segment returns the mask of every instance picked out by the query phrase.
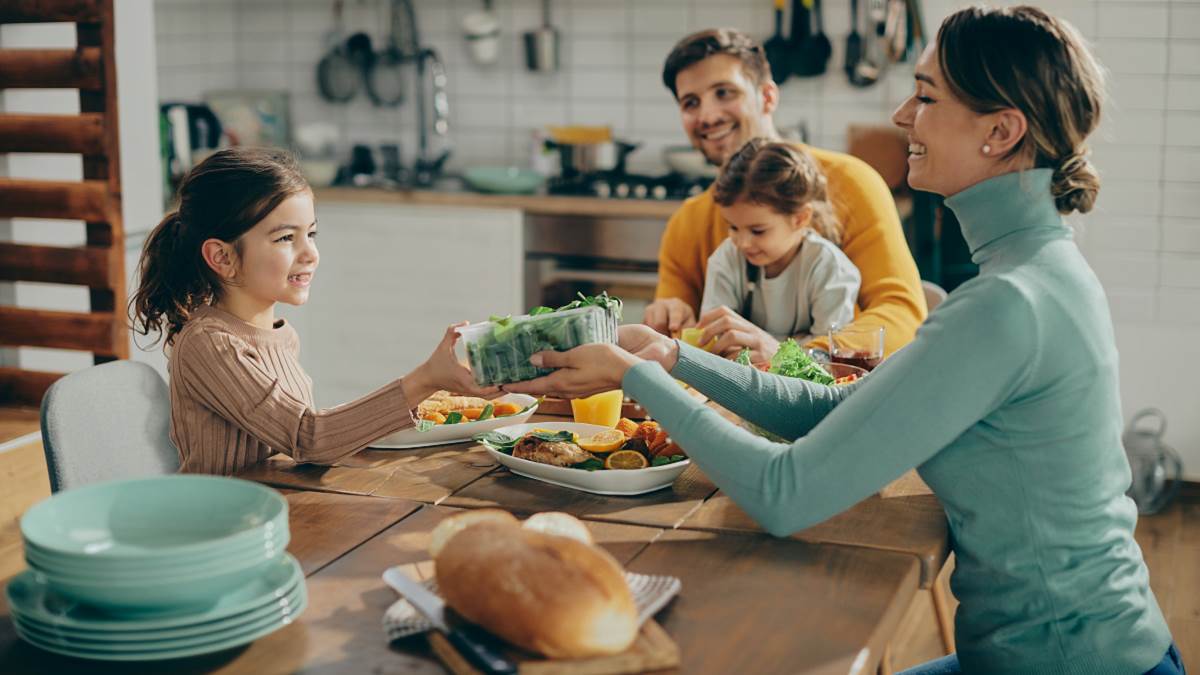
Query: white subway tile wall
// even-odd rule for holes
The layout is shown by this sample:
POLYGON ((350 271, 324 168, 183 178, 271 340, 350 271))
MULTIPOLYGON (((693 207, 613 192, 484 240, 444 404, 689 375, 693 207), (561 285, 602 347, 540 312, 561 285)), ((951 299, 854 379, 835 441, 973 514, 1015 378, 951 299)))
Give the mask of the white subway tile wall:
MULTIPOLYGON (((1102 125, 1090 144, 1104 183, 1095 213, 1071 220, 1079 227, 1080 242, 1108 293, 1123 346, 1142 352, 1130 335, 1159 327, 1175 336, 1200 324, 1200 0, 1047 0, 1036 4, 1072 22, 1093 46, 1109 77, 1110 91, 1102 125)), ((662 173, 662 148, 685 143, 674 102, 660 80, 661 63, 676 39, 691 30, 719 24, 737 26, 765 40, 773 31, 773 10, 767 0, 551 0, 550 23, 560 30, 562 69, 553 75, 526 72, 520 33, 543 24, 541 0, 500 0, 493 5, 503 33, 498 64, 479 66, 470 60, 460 26, 463 15, 483 8, 481 0, 416 0, 417 20, 425 41, 446 61, 452 117, 452 169, 477 164, 529 164, 533 129, 546 124, 610 124, 619 135, 642 144, 629 158, 631 170, 662 173)), ((330 120, 342 129, 344 144, 399 142, 409 163, 416 144, 413 99, 395 109, 374 108, 363 95, 347 105, 332 105, 318 97, 313 68, 328 46, 333 21, 331 0, 157 0, 159 91, 164 100, 198 99, 212 88, 287 89, 291 94, 295 124, 330 120)), ((804 123, 814 144, 844 150, 847 124, 887 124, 891 110, 911 92, 911 70, 897 65, 873 88, 850 87, 841 70, 849 18, 849 0, 825 0, 824 28, 834 47, 829 74, 819 79, 791 79, 783 85, 777 124, 784 129, 804 123)), ((1126 407, 1167 403, 1141 394, 1154 391, 1153 373, 1178 363, 1158 363, 1151 355, 1123 353, 1123 377, 1131 379, 1126 407)), ((342 34, 365 31, 377 47, 385 43, 388 23, 387 1, 349 0, 342 34)), ((943 17, 966 2, 929 0, 923 4, 930 33, 943 17)), ((1200 423, 1185 422, 1192 443, 1200 447, 1200 423)), ((1199 355, 1185 364, 1193 381, 1200 378, 1199 355)), ((1196 397, 1182 388, 1167 398, 1196 397)))

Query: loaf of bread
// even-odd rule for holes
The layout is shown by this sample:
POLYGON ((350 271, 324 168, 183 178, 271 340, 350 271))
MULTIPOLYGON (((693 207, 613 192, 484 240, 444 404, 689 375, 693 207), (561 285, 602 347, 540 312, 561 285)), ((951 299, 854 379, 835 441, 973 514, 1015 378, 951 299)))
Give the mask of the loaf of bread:
POLYGON ((578 540, 586 544, 593 544, 594 540, 590 532, 581 520, 562 512, 541 512, 531 516, 521 523, 522 527, 527 530, 566 537, 578 540))
POLYGON ((445 518, 437 525, 431 534, 431 541, 429 547, 430 554, 436 559, 444 546, 452 537, 470 525, 483 522, 495 522, 511 525, 515 527, 520 525, 520 521, 510 513, 499 509, 480 509, 465 511, 445 518))
MULTIPOLYGON (((639 630, 636 608, 621 567, 604 549, 568 536, 535 531, 497 517, 476 517, 453 532, 434 556, 438 585, 448 605, 465 618, 515 645, 554 658, 576 658, 621 653, 631 646, 639 630)), ((573 531, 561 514, 535 522, 533 526, 573 531)))

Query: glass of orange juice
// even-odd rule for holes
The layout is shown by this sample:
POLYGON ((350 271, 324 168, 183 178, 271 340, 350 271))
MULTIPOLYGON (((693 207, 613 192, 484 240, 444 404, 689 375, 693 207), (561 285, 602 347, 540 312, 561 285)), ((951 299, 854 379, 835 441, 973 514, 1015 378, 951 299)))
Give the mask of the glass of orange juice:
POLYGON ((571 404, 574 420, 578 423, 594 424, 614 429, 621 418, 622 404, 624 400, 623 390, 618 389, 599 393, 583 399, 572 399, 571 404))

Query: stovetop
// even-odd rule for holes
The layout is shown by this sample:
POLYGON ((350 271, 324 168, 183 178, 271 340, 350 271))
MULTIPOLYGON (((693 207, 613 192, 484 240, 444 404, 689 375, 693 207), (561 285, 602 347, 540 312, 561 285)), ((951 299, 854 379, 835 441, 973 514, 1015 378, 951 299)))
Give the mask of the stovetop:
POLYGON ((579 174, 570 178, 558 177, 551 178, 546 185, 548 193, 554 195, 586 196, 607 199, 624 199, 681 200, 701 193, 712 183, 712 178, 695 178, 676 173, 655 176, 613 172, 597 172, 586 174, 579 174))

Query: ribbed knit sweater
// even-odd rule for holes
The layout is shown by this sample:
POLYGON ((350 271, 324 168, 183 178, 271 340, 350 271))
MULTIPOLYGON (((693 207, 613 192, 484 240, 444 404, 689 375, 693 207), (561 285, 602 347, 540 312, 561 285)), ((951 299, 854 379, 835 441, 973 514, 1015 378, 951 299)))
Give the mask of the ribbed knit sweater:
POLYGON ((785 536, 846 509, 914 466, 940 499, 947 515, 957 562, 951 585, 958 600, 956 640, 962 672, 987 675, 1137 675, 1159 663, 1172 638, 1149 585, 1147 569, 1133 534, 1138 512, 1126 494, 1132 475, 1122 447, 1117 350, 1104 292, 1057 212, 1050 192, 1051 170, 1038 169, 991 178, 946 199, 957 216, 981 275, 957 288, 920 329, 914 341, 881 364, 870 376, 847 387, 829 387, 763 373, 683 345, 670 375, 657 362, 642 362, 627 371, 622 387, 651 413, 715 483, 770 532, 785 536), (736 427, 682 391, 673 378, 682 379, 738 415, 794 442, 774 443, 736 427))
POLYGON ((272 329, 262 329, 213 306, 197 309, 176 337, 169 353, 171 411, 171 437, 181 455, 181 473, 229 474, 281 451, 299 462, 330 464, 363 448, 371 442, 414 423, 399 379, 357 400, 328 409, 314 410, 312 382, 299 363, 299 338, 293 327, 281 318, 272 329))

